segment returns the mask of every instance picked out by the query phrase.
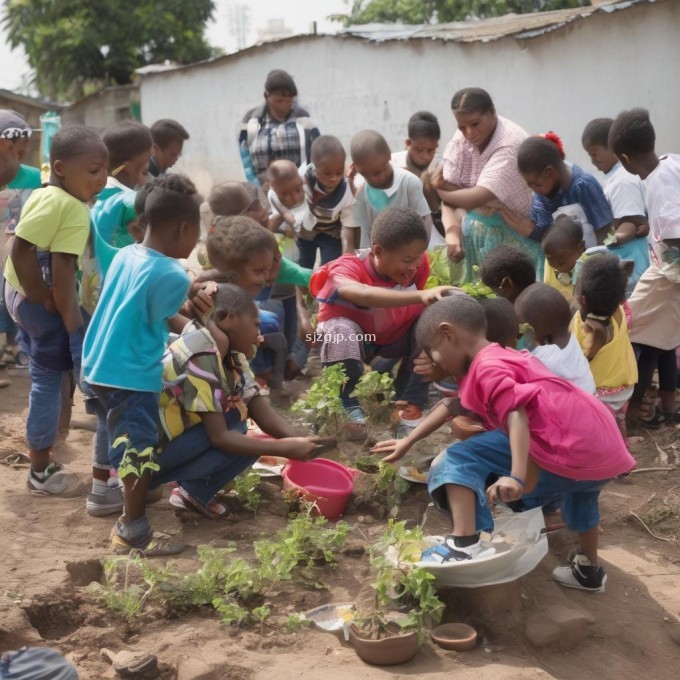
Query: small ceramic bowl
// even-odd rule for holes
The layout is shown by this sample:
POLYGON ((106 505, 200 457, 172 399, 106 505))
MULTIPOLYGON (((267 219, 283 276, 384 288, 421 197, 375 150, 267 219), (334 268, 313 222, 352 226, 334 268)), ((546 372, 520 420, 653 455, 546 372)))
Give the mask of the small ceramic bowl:
POLYGON ((459 623, 447 623, 434 628, 431 632, 432 639, 443 649, 461 652, 473 649, 476 645, 477 641, 477 634, 476 630, 467 624, 459 623))

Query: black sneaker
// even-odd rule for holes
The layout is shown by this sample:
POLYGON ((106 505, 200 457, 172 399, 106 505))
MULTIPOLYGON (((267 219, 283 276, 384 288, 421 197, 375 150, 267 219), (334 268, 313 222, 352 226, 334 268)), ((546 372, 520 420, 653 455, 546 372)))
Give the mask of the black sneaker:
POLYGON ((592 592, 604 593, 607 579, 607 574, 603 567, 594 566, 585 555, 578 553, 570 557, 569 564, 565 566, 561 566, 554 569, 553 574, 554 579, 560 584, 566 587, 592 592))

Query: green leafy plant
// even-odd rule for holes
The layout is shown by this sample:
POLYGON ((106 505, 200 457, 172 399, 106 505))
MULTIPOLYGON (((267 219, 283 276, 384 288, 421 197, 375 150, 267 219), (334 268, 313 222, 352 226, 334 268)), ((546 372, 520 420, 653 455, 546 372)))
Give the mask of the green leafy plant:
POLYGON ((393 377, 389 374, 371 370, 363 373, 350 396, 358 399, 361 407, 367 417, 367 423, 377 424, 388 410, 392 404, 395 394, 393 377))
POLYGON ((312 621, 306 618, 305 613, 290 613, 286 622, 286 630, 289 632, 298 632, 301 628, 312 625, 312 621))
POLYGON ((446 285, 452 285, 452 279, 451 262, 448 257, 447 252, 447 246, 442 246, 427 252, 430 268, 430 274, 425 285, 425 289, 446 285))
POLYGON ((141 451, 132 446, 131 440, 126 436, 120 436, 113 443, 114 449, 124 443, 125 449, 118 471, 119 476, 122 480, 130 474, 140 478, 145 471, 159 471, 160 467, 153 459, 153 455, 155 451, 153 447, 148 447, 141 451))
POLYGON ((473 265, 473 280, 470 282, 461 284, 459 288, 472 297, 479 299, 492 298, 497 296, 492 289, 484 284, 480 275, 480 269, 478 265, 473 265))
POLYGON ((257 510, 261 501, 261 494, 258 489, 262 478, 258 472, 249 469, 239 475, 234 480, 234 491, 239 501, 245 508, 254 512, 257 510))
POLYGON ((348 379, 343 364, 335 364, 324 367, 320 375, 313 383, 308 392, 291 407, 291 413, 300 414, 305 422, 314 428, 317 432, 327 434, 338 434, 347 419, 346 413, 340 398, 340 392, 348 379))

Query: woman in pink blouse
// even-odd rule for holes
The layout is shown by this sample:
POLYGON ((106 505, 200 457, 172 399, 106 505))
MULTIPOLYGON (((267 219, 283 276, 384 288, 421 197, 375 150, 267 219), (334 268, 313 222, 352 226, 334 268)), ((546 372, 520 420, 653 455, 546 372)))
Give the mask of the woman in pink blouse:
POLYGON ((537 270, 542 270, 542 257, 539 243, 528 238, 531 230, 510 227, 503 217, 504 212, 529 219, 531 211, 531 192, 517 169, 517 149, 528 135, 521 127, 497 114, 490 95, 481 88, 466 88, 454 94, 451 107, 459 127, 445 150, 442 170, 434 176, 433 183, 442 200, 442 220, 444 224, 449 257, 454 261, 464 261, 464 281, 470 281, 473 276, 473 267, 480 264, 487 252, 502 244, 514 245, 528 252, 536 262, 537 270), (466 211, 461 226, 462 211, 466 211))

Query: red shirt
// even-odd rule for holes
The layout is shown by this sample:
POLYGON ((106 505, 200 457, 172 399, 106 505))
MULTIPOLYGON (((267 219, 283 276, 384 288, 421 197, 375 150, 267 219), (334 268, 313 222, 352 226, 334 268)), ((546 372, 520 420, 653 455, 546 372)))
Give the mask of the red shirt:
POLYGON ((378 273, 375 269, 370 255, 366 252, 359 255, 347 254, 322 266, 313 273, 309 287, 310 291, 319 302, 318 322, 340 317, 347 318, 357 323, 365 334, 372 334, 376 336, 374 344, 382 346, 395 342, 405 335, 415 320, 423 312, 424 304, 414 304, 397 307, 381 308, 370 308, 360 307, 340 298, 339 291, 341 287, 353 284, 361 284, 398 291, 407 291, 422 290, 429 276, 430 268, 428 258, 424 255, 413 280, 409 286, 402 286, 393 280, 378 273))

